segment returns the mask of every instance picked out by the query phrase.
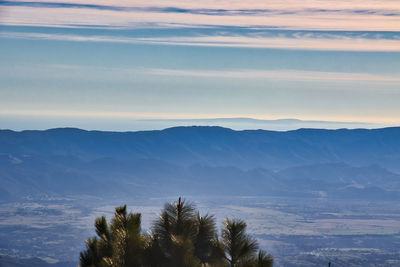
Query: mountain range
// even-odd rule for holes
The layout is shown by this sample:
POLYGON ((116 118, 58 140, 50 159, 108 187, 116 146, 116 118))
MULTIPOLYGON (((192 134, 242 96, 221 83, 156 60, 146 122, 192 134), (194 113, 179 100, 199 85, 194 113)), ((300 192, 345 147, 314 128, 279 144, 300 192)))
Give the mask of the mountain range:
POLYGON ((90 195, 119 193, 124 194, 141 194, 149 196, 158 196, 182 193, 196 195, 200 194, 249 195, 268 195, 312 197, 371 198, 400 198, 400 128, 338 130, 304 129, 283 132, 260 130, 235 131, 227 128, 217 127, 176 127, 158 131, 116 132, 88 131, 72 128, 60 128, 41 131, 22 131, 0 130, 0 200, 6 200, 47 195, 60 195, 83 194, 90 195))

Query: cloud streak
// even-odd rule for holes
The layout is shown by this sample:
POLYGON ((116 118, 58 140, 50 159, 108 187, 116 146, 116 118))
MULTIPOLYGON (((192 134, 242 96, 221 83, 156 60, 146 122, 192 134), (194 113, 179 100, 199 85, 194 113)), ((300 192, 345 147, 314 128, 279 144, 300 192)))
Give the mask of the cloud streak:
POLYGON ((316 81, 318 80, 323 81, 350 81, 379 82, 400 83, 400 77, 384 76, 374 75, 362 73, 327 72, 308 71, 290 70, 233 70, 229 71, 213 70, 194 70, 172 69, 143 69, 142 72, 153 75, 176 76, 181 76, 205 78, 219 78, 242 79, 250 79, 259 78, 264 79, 293 80, 316 81))
POLYGON ((306 3, 293 0, 283 1, 272 0, 267 2, 252 0, 244 1, 225 0, 217 1, 205 0, 200 2, 192 0, 173 0, 168 2, 159 0, 140 1, 132 0, 98 1, 94 4, 81 0, 44 0, 38 1, 0 1, 1 14, 0 25, 9 26, 29 26, 25 33, 17 33, 3 32, 0 37, 51 40, 89 42, 107 42, 188 46, 236 47, 348 51, 387 51, 396 52, 400 51, 400 6, 397 1, 387 0, 378 1, 371 0, 362 1, 349 0, 325 1, 311 0, 306 3), (93 33, 51 33, 35 32, 34 26, 39 27, 61 28, 122 29, 127 30, 117 35, 112 32, 99 34, 93 33), (129 30, 146 29, 154 30, 151 36, 131 36, 129 30), (161 34, 157 29, 183 29, 175 34, 161 34))
MULTIPOLYGON (((342 82, 348 85, 352 83, 365 83, 369 84, 373 83, 381 85, 391 85, 394 89, 377 89, 381 94, 385 91, 393 93, 400 93, 400 90, 394 85, 400 85, 400 73, 389 75, 382 75, 367 73, 344 72, 310 71, 295 69, 190 69, 152 68, 136 67, 138 68, 124 68, 89 66, 48 64, 46 65, 34 65, 10 67, 4 69, 0 68, 1 71, 9 76, 18 79, 22 77, 29 78, 46 80, 47 79, 69 80, 73 77, 90 81, 97 80, 105 83, 118 81, 121 82, 130 82, 135 75, 144 76, 170 76, 177 79, 182 78, 214 79, 244 80, 248 79, 253 80, 257 79, 266 80, 293 81, 326 82, 342 82)), ((354 90, 367 91, 368 89, 362 88, 354 89, 356 88, 349 89, 348 86, 338 86, 336 90, 354 90)))
POLYGON ((400 40, 394 39, 367 39, 359 37, 343 36, 333 36, 327 35, 322 39, 320 34, 315 37, 311 34, 299 35, 293 38, 283 37, 242 36, 238 35, 234 36, 223 36, 219 35, 213 36, 192 36, 186 37, 176 36, 156 37, 152 38, 144 37, 134 37, 103 35, 64 34, 52 33, 18 32, 4 31, 0 33, 0 38, 13 38, 22 39, 45 40, 82 42, 128 43, 135 44, 169 45, 182 46, 198 46, 221 47, 234 47, 257 48, 316 50, 347 51, 383 51, 400 52, 400 40))
POLYGON ((357 1, 309 1, 301 4, 297 1, 270 1, 266 2, 248 1, 241 3, 228 0, 216 1, 201 1, 201 3, 192 0, 184 1, 158 1, 154 0, 144 1, 96 1, 96 4, 89 4, 85 1, 69 1, 0 1, 0 5, 3 14, 1 20, 2 25, 42 25, 58 27, 87 25, 94 26, 108 26, 133 28, 151 24, 156 25, 171 25, 175 24, 196 26, 205 25, 263 27, 303 30, 334 30, 357 31, 400 31, 400 6, 396 2, 388 0, 379 1, 379 4, 371 0, 363 1, 362 5, 357 1))
POLYGON ((391 16, 400 16, 400 11, 396 10, 376 9, 329 9, 319 8, 287 9, 279 10, 281 9, 224 9, 220 8, 216 9, 206 8, 183 8, 170 6, 168 7, 154 7, 156 6, 140 7, 109 5, 87 4, 78 3, 60 2, 46 2, 14 1, 1 1, 0 4, 4 6, 20 6, 42 8, 75 8, 100 10, 121 11, 129 12, 132 11, 148 12, 171 13, 183 13, 219 16, 256 15, 262 16, 271 15, 283 15, 306 14, 329 14, 368 15, 391 16))

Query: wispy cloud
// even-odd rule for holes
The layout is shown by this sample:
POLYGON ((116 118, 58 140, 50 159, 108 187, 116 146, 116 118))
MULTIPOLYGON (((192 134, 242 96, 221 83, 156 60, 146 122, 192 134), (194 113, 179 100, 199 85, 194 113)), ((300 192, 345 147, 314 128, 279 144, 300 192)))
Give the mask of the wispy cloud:
POLYGON ((41 26, 57 28, 128 29, 160 29, 164 28, 199 29, 192 32, 183 30, 172 35, 163 35, 155 30, 151 36, 130 36, 128 31, 117 37, 114 33, 90 34, 85 33, 55 34, 36 32, 34 28, 23 33, 2 32, 1 37, 89 42, 112 42, 168 45, 213 46, 323 50, 369 51, 400 51, 400 6, 397 1, 389 0, 375 1, 371 0, 361 1, 350 0, 324 1, 312 0, 305 2, 292 0, 284 1, 273 0, 269 1, 258 1, 254 0, 242 1, 227 0, 215 1, 173 0, 168 2, 159 0, 139 1, 118 0, 114 1, 101 0, 91 3, 81 0, 44 0, 40 1, 0 1, 1 14, 0 25, 17 26, 41 26), (212 31, 205 31, 205 29, 215 29, 212 31))
POLYGON ((74 25, 78 27, 81 25, 125 27, 130 28, 145 24, 162 25, 172 25, 173 23, 196 26, 203 25, 275 27, 285 29, 308 30, 334 30, 357 31, 400 31, 400 8, 397 2, 389 0, 375 1, 370 0, 364 1, 346 1, 342 0, 334 1, 307 1, 306 3, 292 0, 288 1, 244 1, 240 2, 228 0, 217 1, 159 1, 155 0, 143 1, 98 1, 94 4, 76 0, 74 1, 0 1, 2 12, 1 23, 5 25, 44 25, 57 27, 74 25))
POLYGON ((178 76, 201 77, 214 78, 247 79, 261 78, 268 79, 300 80, 345 81, 355 81, 378 82, 400 83, 400 77, 382 76, 360 73, 329 72, 306 71, 292 70, 233 70, 229 71, 213 70, 200 70, 166 69, 143 69, 142 72, 149 74, 155 75, 178 76))
POLYGON ((375 39, 347 36, 333 36, 325 35, 323 39, 318 33, 315 38, 312 33, 300 35, 296 35, 292 38, 284 37, 267 36, 263 37, 258 35, 252 36, 235 35, 235 36, 212 35, 204 36, 170 36, 149 38, 147 37, 133 37, 121 36, 70 34, 23 32, 12 32, 4 31, 0 33, 0 38, 13 38, 63 41, 86 42, 100 42, 123 43, 166 45, 193 46, 228 47, 268 48, 283 49, 323 50, 344 51, 385 51, 400 52, 400 40, 396 39, 375 39))
MULTIPOLYGON (((50 79, 69 80, 73 77, 89 81, 94 80, 105 82, 113 82, 117 81, 129 82, 134 75, 163 76, 171 76, 177 78, 183 78, 187 77, 213 79, 258 79, 288 81, 344 82, 349 85, 352 82, 359 82, 393 85, 400 84, 400 73, 389 75, 382 75, 367 73, 341 72, 310 71, 295 69, 194 69, 151 68, 140 67, 134 68, 101 67, 97 66, 66 65, 47 64, 45 65, 33 65, 9 67, 5 69, 0 68, 3 73, 7 73, 8 77, 13 77, 17 79, 21 77, 37 79, 50 79)), ((349 88, 339 86, 336 90, 349 90, 349 88)), ((351 90, 366 90, 366 88, 357 88, 359 89, 352 88, 351 90)), ((394 92, 400 93, 397 87, 394 92)), ((382 93, 384 89, 377 89, 382 93)))
POLYGON ((104 5, 83 3, 65 2, 16 1, 1 1, 0 4, 4 6, 18 6, 42 8, 69 8, 92 9, 99 10, 122 11, 128 12, 133 11, 148 12, 171 13, 181 13, 198 14, 218 16, 227 16, 250 15, 255 16, 278 15, 312 14, 328 14, 367 15, 390 16, 400 16, 400 10, 394 10, 381 8, 377 9, 338 9, 316 8, 288 9, 278 9, 244 8, 238 9, 208 8, 185 8, 170 6, 163 7, 151 6, 144 7, 132 6, 104 5))

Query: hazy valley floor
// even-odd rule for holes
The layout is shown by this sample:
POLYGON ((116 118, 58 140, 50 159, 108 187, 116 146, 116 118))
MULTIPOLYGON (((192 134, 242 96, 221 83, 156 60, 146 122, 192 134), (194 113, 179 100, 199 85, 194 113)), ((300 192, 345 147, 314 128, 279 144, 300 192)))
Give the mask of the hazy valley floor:
MULTIPOLYGON (((219 225, 225 217, 236 217, 245 219, 249 226, 249 232, 257 238, 261 246, 275 256, 277 266, 323 266, 329 261, 339 266, 397 266, 400 262, 400 204, 396 202, 344 201, 336 199, 317 198, 309 199, 252 196, 246 197, 215 197, 185 196, 189 200, 193 200, 202 212, 208 212, 216 215, 219 225)), ((81 197, 77 198, 29 200, 19 203, 1 203, 0 208, 0 253, 20 257, 39 257, 47 262, 70 261, 70 267, 77 264, 79 251, 83 249, 85 238, 94 234, 93 223, 95 217, 104 214, 111 217, 115 206, 127 203, 130 210, 142 213, 144 231, 148 230, 161 208, 164 202, 176 200, 174 196, 162 198, 127 198, 99 199, 92 197, 81 197)))

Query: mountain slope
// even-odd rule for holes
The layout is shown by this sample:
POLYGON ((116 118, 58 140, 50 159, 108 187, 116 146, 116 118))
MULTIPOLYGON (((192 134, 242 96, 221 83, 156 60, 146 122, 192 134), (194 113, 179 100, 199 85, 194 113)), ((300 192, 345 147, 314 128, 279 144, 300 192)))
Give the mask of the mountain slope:
POLYGON ((312 196, 316 194, 332 197, 359 198, 397 198, 400 191, 400 175, 396 174, 400 167, 400 128, 391 128, 372 130, 327 130, 305 129, 287 132, 257 131, 238 131, 217 127, 182 127, 158 131, 118 133, 112 132, 84 131, 77 129, 55 129, 44 131, 0 131, 0 200, 4 201, 24 197, 47 195, 129 195, 159 196, 174 195, 184 192, 188 195, 206 194, 213 195, 247 195, 312 196))
POLYGON ((394 171, 400 171, 400 128, 387 128, 371 130, 360 129, 352 130, 332 130, 302 129, 294 131, 280 132, 258 130, 238 131, 217 127, 179 127, 158 131, 128 132, 110 132, 88 131, 70 128, 54 129, 43 131, 29 131, 15 132, 7 130, 0 131, 0 154, 20 156, 25 155, 39 155, 43 157, 71 157, 83 160, 91 160, 108 157, 128 159, 158 159, 180 165, 202 164, 215 166, 232 165, 242 168, 255 168, 260 167, 276 170, 300 165, 320 163, 343 162, 353 165, 362 166, 377 164, 394 171))

